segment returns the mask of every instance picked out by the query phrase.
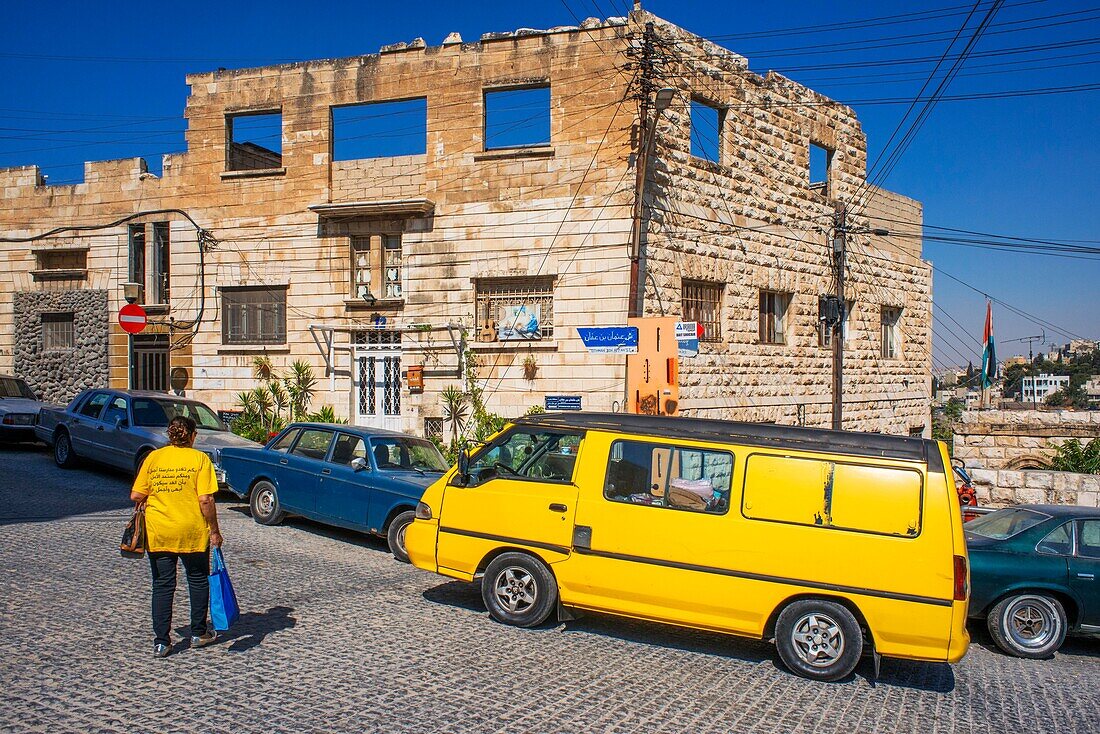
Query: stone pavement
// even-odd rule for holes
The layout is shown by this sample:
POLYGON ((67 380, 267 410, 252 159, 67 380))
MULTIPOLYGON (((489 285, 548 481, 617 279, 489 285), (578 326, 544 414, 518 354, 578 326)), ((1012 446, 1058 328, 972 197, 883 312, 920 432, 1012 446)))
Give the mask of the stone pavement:
MULTIPOLYGON (((968 656, 956 666, 884 660, 881 679, 872 683, 867 663, 848 681, 826 685, 797 678, 779 667, 771 644, 598 616, 537 630, 520 630, 491 622, 475 588, 394 562, 379 541, 297 520, 272 528, 253 524, 243 504, 220 502, 227 562, 245 614, 225 641, 203 650, 188 650, 182 642, 166 661, 151 658, 148 562, 120 558, 116 546, 128 513, 128 477, 103 469, 58 470, 45 450, 0 447, 0 732, 693 732, 1100 732, 1100 640, 1073 640, 1051 661, 1023 661, 1000 655, 980 628, 968 656)), ((186 592, 177 591, 176 626, 186 625, 186 592)))

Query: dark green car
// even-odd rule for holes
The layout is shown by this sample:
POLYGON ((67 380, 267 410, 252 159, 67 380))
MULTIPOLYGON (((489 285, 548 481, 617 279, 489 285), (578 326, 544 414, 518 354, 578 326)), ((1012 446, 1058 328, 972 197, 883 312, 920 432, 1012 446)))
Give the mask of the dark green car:
POLYGON ((1100 633, 1100 508, 1045 505, 1025 505, 1000 510, 968 522, 964 527, 971 569, 971 591, 969 613, 972 618, 985 619, 996 645, 1009 654, 1027 658, 1049 657, 1060 647, 1067 633, 1100 633))

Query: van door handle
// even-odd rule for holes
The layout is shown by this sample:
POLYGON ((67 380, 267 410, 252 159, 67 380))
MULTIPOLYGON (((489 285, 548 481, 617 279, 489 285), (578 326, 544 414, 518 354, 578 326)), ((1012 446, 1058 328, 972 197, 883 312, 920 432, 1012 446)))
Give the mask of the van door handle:
POLYGON ((548 508, 550 511, 557 512, 566 512, 568 509, 567 505, 559 503, 551 503, 548 508))
POLYGON ((1095 579, 1095 575, 1091 573, 1077 573, 1077 577, 1084 579, 1091 580, 1095 579))
POLYGON ((330 475, 332 470, 328 468, 324 468, 321 470, 321 474, 326 475, 330 475))

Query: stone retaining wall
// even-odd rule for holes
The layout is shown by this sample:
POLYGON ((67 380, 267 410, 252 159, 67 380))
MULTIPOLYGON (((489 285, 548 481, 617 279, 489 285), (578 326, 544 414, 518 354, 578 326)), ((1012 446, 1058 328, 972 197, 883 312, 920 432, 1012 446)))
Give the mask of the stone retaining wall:
POLYGON ((1015 504, 1055 504, 1100 507, 1100 475, 1079 474, 1068 472, 1040 470, 1026 470, 1020 471, 1004 470, 968 469, 976 490, 979 505, 984 506, 1002 507, 1015 504))
POLYGON ((966 462, 966 466, 992 470, 1006 469, 1013 470, 1038 469, 1048 467, 1055 447, 1072 438, 1076 438, 1085 443, 1100 436, 1100 411, 1038 410, 1003 411, 999 410, 964 411, 961 422, 956 426, 953 447, 953 456, 966 462))

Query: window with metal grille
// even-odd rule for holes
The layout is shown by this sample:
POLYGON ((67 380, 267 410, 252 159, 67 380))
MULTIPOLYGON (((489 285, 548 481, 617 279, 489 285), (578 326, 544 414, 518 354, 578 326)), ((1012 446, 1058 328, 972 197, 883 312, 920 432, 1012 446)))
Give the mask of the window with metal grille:
POLYGON ((443 440, 444 430, 444 418, 428 417, 424 419, 424 434, 427 439, 434 439, 443 440))
POLYGON ((355 346, 360 346, 373 347, 385 349, 401 349, 401 331, 381 329, 356 331, 352 333, 352 341, 355 346))
POLYGON ((287 286, 258 286, 254 287, 235 287, 222 289, 222 344, 286 344, 286 306, 287 286))
POLYGON ((352 280, 351 289, 352 297, 370 302, 378 300, 399 300, 403 298, 402 276, 403 270, 401 236, 394 234, 353 237, 351 243, 351 272, 352 280))
POLYGON ((770 344, 786 344, 786 337, 785 320, 791 297, 790 294, 772 291, 761 290, 759 298, 759 342, 770 344))
POLYGON ((43 351, 51 351, 71 349, 75 348, 74 313, 70 312, 62 313, 44 313, 40 315, 41 323, 42 345, 43 351))
POLYGON ((700 341, 711 342, 721 342, 721 315, 724 284, 704 281, 684 280, 682 284, 682 305, 684 321, 694 321, 704 326, 700 341))
POLYGON ((901 352, 900 335, 900 320, 902 312, 901 308, 881 307, 881 357, 889 359, 899 358, 901 352))
POLYGON ((508 278, 480 279, 476 281, 476 318, 478 330, 491 330, 496 339, 503 341, 512 341, 552 339, 554 334, 553 317, 553 277, 518 277, 508 278))

